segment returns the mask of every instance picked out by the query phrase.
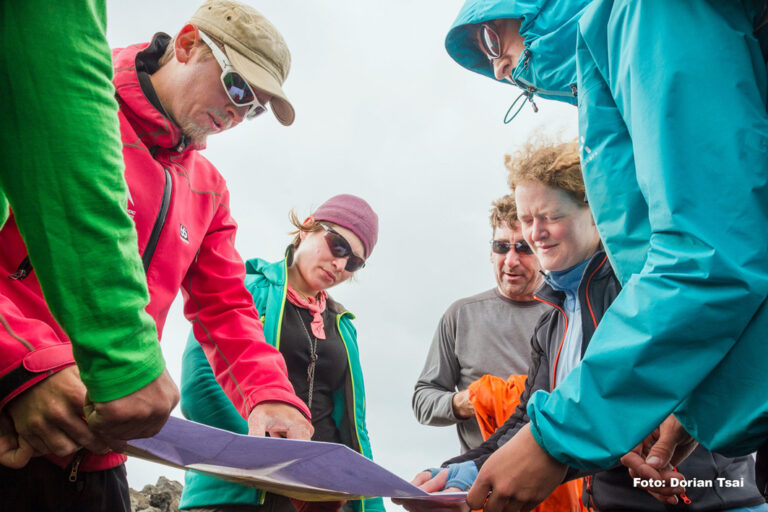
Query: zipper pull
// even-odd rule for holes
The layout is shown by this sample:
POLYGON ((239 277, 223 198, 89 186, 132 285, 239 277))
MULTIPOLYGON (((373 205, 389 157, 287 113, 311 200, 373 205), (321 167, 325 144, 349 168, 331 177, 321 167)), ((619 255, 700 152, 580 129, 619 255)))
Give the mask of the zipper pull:
MULTIPOLYGON (((678 495, 681 500, 682 500, 684 504, 689 505, 693 502, 692 501, 687 495, 684 490, 683 492, 682 492, 678 495)), ((678 472, 678 471, 677 467, 673 467, 674 472, 678 472)))
POLYGON ((68 481, 73 483, 77 481, 79 467, 85 454, 85 453, 82 449, 75 454, 71 464, 71 469, 69 474, 68 481))
POLYGON ((578 89, 576 84, 571 84, 570 86, 572 93, 574 97, 578 97, 578 89))
POLYGON ((529 68, 530 60, 532 53, 528 48, 524 52, 524 60, 523 65, 526 70, 529 68))
POLYGON ((535 91, 530 91, 527 98, 530 103, 531 103, 533 112, 538 114, 539 110, 534 100, 534 96, 533 92, 535 91))

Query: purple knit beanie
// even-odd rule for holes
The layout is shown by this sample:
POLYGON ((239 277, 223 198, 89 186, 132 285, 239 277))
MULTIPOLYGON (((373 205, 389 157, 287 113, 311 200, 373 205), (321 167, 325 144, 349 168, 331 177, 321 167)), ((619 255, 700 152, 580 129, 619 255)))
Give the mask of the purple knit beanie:
POLYGON ((329 199, 319 206, 312 216, 317 221, 327 221, 350 230, 363 242, 366 260, 370 256, 377 241, 378 233, 378 217, 369 204, 361 198, 350 194, 340 194, 329 199))

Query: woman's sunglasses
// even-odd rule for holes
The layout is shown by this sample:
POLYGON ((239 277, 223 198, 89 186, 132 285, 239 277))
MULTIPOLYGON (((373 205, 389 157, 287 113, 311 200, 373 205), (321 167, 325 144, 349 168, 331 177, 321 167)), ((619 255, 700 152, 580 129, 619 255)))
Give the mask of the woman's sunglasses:
POLYGON ((501 55, 501 39, 497 32, 487 23, 483 23, 481 26, 480 35, 480 45, 481 49, 489 59, 498 59, 501 55))
POLYGON ((528 245, 526 241, 522 240, 515 242, 496 240, 492 240, 492 252, 498 254, 506 254, 513 249, 518 254, 528 254, 526 255, 534 254, 532 248, 528 245))
POLYGON ((267 107, 261 104, 252 88, 247 82, 234 68, 224 53, 213 40, 201 31, 199 31, 200 36, 204 43, 208 45, 222 70, 220 78, 222 84, 229 98, 233 104, 239 107, 251 105, 246 116, 249 120, 267 111, 267 107))
POLYGON ((364 259, 354 254, 348 241, 340 234, 328 226, 321 224, 320 225, 325 231, 324 238, 332 255, 336 258, 347 258, 347 262, 344 269, 349 272, 354 272, 364 267, 366 263, 364 259))

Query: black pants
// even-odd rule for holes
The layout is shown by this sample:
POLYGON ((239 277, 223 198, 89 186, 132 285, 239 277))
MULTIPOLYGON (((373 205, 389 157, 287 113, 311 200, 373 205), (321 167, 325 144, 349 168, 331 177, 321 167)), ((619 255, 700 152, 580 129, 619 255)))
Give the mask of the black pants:
POLYGON ((61 468, 43 457, 35 457, 23 468, 18 470, 10 469, 0 465, 0 512, 103 512, 130 512, 130 500, 125 466, 121 465, 110 470, 91 472, 78 472, 74 482, 70 482, 71 468, 61 468))
POLYGON ((296 512, 296 509, 287 497, 270 493, 266 493, 263 505, 245 505, 241 504, 233 505, 218 505, 207 507, 197 507, 184 510, 184 512, 296 512))

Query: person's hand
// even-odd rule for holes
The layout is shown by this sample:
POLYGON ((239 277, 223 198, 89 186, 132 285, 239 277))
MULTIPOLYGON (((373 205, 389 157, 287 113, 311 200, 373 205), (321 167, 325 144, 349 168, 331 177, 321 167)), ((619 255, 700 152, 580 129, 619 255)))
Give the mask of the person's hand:
POLYGON ((469 389, 464 390, 453 394, 452 401, 452 406, 454 415, 459 418, 466 419, 471 418, 475 416, 475 410, 469 399, 469 389))
MULTIPOLYGON (((83 417, 83 405, 86 393, 86 389, 79 377, 79 372, 76 366, 72 365, 37 383, 14 398, 7 404, 6 408, 12 422, 12 427, 6 423, 5 429, 14 428, 18 436, 16 457, 23 457, 27 454, 29 446, 39 454, 51 453, 61 457, 70 455, 83 447, 96 453, 106 453, 109 447, 91 431, 83 417)), ((6 436, 6 443, 13 445, 6 436)), ((19 464, 22 458, 15 459, 19 464)))
POLYGON ((445 468, 432 468, 418 473, 411 482, 414 485, 426 492, 432 493, 441 492, 462 492, 467 491, 475 480, 478 474, 477 467, 473 460, 463 462, 450 464, 445 468))
POLYGON ((254 436, 263 436, 268 433, 271 437, 282 437, 291 439, 310 440, 314 429, 308 419, 294 406, 284 403, 262 403, 253 408, 248 417, 248 434, 254 436))
POLYGON ((677 494, 684 492, 684 487, 671 485, 672 477, 681 482, 685 477, 673 469, 681 462, 695 449, 698 444, 694 438, 687 433, 675 416, 671 415, 641 443, 621 458, 621 463, 628 468, 631 477, 654 481, 663 483, 664 485, 645 488, 653 497, 662 502, 675 505, 678 501, 677 494))
POLYGON ((25 466, 31 457, 38 454, 16 431, 11 418, 4 410, 0 410, 0 465, 8 467, 12 469, 19 469, 25 466))
POLYGON ((446 488, 448 473, 448 468, 440 468, 436 469, 426 470, 417 474, 410 483, 415 486, 426 492, 432 493, 435 492, 449 492, 458 491, 458 488, 446 488))
POLYGON ((124 451, 128 440, 145 437, 151 437, 161 430, 179 400, 179 392, 168 371, 164 370, 162 374, 149 384, 130 394, 114 400, 103 402, 94 402, 86 398, 85 409, 85 416, 91 430, 103 438, 112 450, 120 452, 124 451))
POLYGON ((467 495, 467 503, 472 510, 484 509, 485 512, 518 511, 528 512, 549 496, 563 480, 567 470, 567 466, 554 459, 538 445, 530 431, 528 423, 511 439, 494 453, 483 465, 474 484, 467 495))
MULTIPOLYGON (((461 490, 456 487, 446 487, 449 473, 449 468, 435 468, 423 471, 417 474, 410 483, 429 493, 440 493, 455 492, 461 490)), ((404 501, 396 498, 392 498, 392 502, 403 507, 410 512, 469 512, 469 508, 465 501, 424 501, 412 500, 404 501)))

